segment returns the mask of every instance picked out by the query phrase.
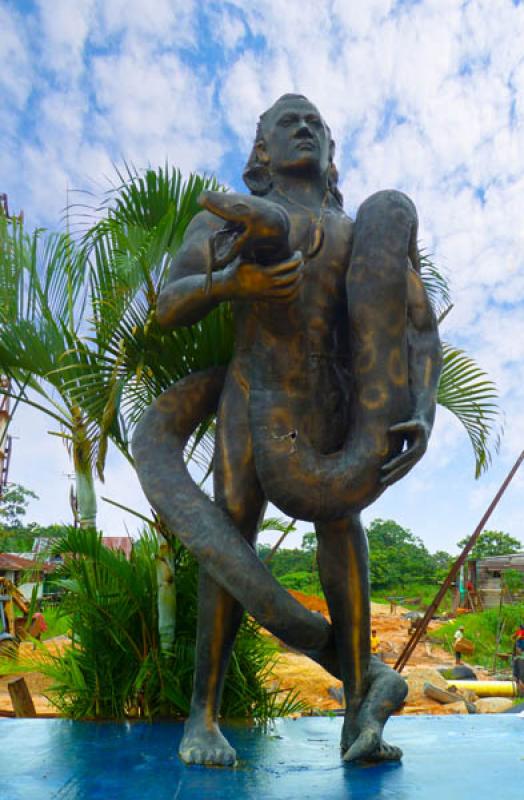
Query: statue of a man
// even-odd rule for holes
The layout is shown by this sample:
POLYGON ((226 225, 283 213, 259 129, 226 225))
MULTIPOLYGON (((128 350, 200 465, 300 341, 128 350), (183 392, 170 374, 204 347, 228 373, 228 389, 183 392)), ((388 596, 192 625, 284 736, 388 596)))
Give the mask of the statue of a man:
POLYGON ((382 740, 382 729, 390 714, 402 704, 406 690, 403 678, 370 656, 370 614, 367 540, 358 513, 411 468, 424 452, 433 421, 441 356, 436 323, 419 276, 416 244, 417 218, 412 202, 398 192, 382 192, 365 201, 354 224, 342 209, 330 131, 316 108, 302 95, 284 95, 262 116, 244 178, 253 196, 208 193, 201 201, 206 208, 191 224, 158 302, 158 321, 166 328, 194 324, 220 302, 232 301, 235 318, 235 353, 225 375, 220 369, 193 376, 169 389, 149 410, 137 429, 133 446, 140 478, 151 504, 200 561, 199 615, 193 699, 179 755, 188 763, 234 764, 235 753, 218 728, 221 693, 228 662, 244 608, 279 638, 306 653, 344 681, 346 707, 341 746, 344 759, 399 759, 402 753, 382 740), (330 612, 331 624, 305 610, 277 584, 252 549, 268 499, 288 513, 315 522, 320 577, 330 612), (182 460, 183 447, 195 426, 218 405, 214 470, 214 504, 191 482, 182 460))

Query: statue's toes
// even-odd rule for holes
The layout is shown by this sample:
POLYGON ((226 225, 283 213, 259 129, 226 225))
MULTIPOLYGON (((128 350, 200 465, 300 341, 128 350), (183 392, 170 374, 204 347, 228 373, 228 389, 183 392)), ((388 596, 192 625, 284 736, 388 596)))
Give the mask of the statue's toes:
POLYGON ((232 747, 216 749, 213 754, 213 759, 210 763, 221 766, 233 766, 236 762, 236 753, 234 749, 232 747))
POLYGON ((370 762, 393 761, 397 761, 401 760, 403 754, 401 749, 397 747, 384 742, 376 731, 368 730, 361 733, 354 743, 348 748, 343 757, 344 762, 366 761, 370 762))
POLYGON ((378 752, 376 760, 383 761, 398 761, 402 759, 403 751, 398 747, 382 742, 378 752))
POLYGON ((380 749, 381 743, 380 735, 374 731, 368 730, 362 732, 344 754, 343 759, 346 762, 352 762, 360 760, 371 760, 372 756, 380 749))
POLYGON ((194 764, 203 763, 202 759, 203 753, 199 748, 195 747, 188 747, 179 749, 179 755, 182 760, 187 764, 194 764))
POLYGON ((233 766, 236 761, 236 753, 234 749, 228 745, 217 747, 193 746, 182 747, 179 751, 180 758, 187 764, 221 766, 233 766))

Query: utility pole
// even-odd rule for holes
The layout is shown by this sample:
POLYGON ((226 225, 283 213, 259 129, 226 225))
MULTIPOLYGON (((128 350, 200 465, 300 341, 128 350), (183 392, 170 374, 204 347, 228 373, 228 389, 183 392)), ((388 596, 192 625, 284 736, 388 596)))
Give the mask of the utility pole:
MULTIPOLYGON (((11 383, 10 379, 6 376, 0 375, 0 501, 2 497, 8 481, 9 464, 12 451, 12 437, 8 434, 8 430, 10 421, 10 405, 11 383)), ((0 217, 5 217, 8 221, 13 219, 9 212, 8 197, 6 193, 0 193, 0 217)), ((24 213, 20 213, 16 219, 22 221, 24 213)))

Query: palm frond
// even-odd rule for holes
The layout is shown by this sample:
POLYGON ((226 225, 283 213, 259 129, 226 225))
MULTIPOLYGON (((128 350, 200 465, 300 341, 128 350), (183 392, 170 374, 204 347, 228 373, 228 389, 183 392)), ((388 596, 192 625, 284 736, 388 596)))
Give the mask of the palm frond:
POLYGON ((466 429, 475 453, 475 474, 477 478, 490 465, 492 457, 492 449, 497 451, 501 432, 496 433, 496 426, 499 416, 498 393, 495 385, 473 359, 463 351, 443 342, 443 367, 439 384, 437 402, 455 415, 466 429))
POLYGON ((437 318, 439 317, 449 309, 452 303, 449 283, 446 277, 436 266, 428 254, 424 251, 419 251, 420 275, 423 282, 430 301, 437 318))

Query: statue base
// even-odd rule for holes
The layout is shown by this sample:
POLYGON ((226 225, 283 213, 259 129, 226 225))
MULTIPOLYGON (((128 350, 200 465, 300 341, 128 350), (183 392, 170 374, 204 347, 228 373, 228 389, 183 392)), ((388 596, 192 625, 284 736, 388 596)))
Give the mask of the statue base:
POLYGON ((343 765, 338 753, 341 719, 320 717, 278 720, 266 730, 245 725, 224 725, 225 733, 239 753, 237 768, 186 767, 178 758, 177 751, 183 728, 182 723, 167 722, 119 724, 115 723, 72 722, 59 719, 0 719, 0 797, 4 800, 45 800, 49 798, 93 800, 137 800, 208 800, 241 800, 253 798, 260 800, 328 800, 367 799, 438 800, 461 797, 519 799, 523 797, 524 775, 523 751, 524 719, 514 714, 496 715, 395 717, 387 725, 387 739, 404 750, 403 762, 367 766, 343 765))

